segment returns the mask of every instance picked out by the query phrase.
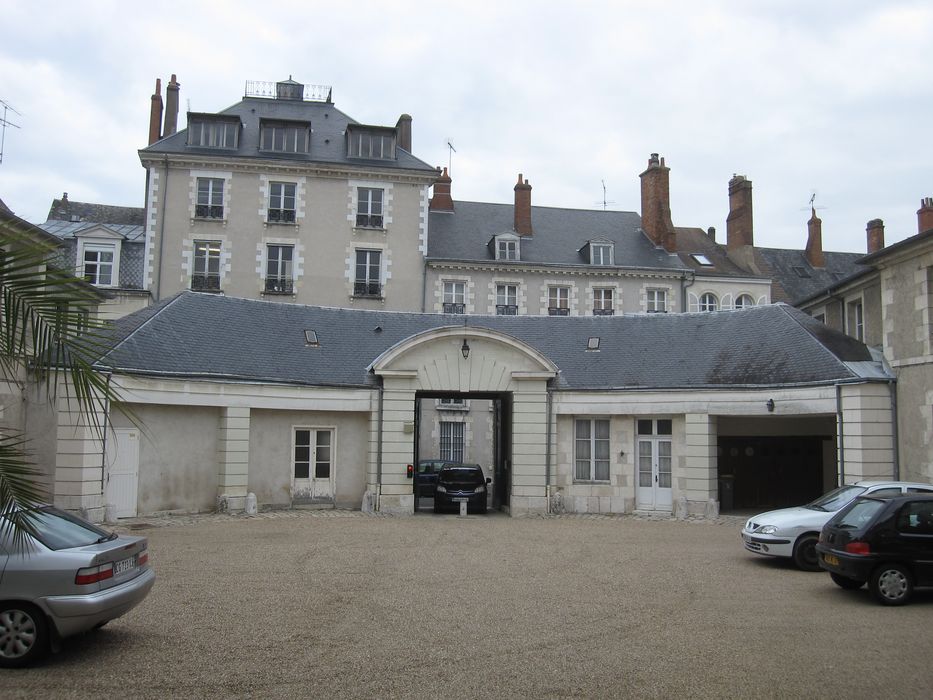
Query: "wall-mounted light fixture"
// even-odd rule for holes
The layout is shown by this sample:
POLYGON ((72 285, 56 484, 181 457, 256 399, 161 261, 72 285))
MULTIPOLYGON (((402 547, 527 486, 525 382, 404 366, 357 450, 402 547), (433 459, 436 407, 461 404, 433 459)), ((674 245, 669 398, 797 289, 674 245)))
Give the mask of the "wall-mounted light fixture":
POLYGON ((468 359, 470 352, 470 347, 466 339, 464 339, 461 349, 461 352, 464 359, 468 359))
POLYGON ((774 412, 775 408, 775 403, 773 399, 769 399, 766 403, 766 405, 768 412, 774 412))

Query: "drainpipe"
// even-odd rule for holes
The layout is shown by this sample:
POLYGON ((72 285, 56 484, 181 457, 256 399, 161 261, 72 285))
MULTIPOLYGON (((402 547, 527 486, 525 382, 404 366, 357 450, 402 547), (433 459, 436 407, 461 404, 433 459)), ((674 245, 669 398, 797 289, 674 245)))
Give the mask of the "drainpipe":
POLYGON ((377 456, 376 493, 375 512, 381 511, 381 486, 382 472, 383 450, 383 418, 384 388, 381 376, 378 388, 378 409, 377 413, 378 417, 377 436, 377 456))
POLYGON ((549 386, 546 390, 546 431, 545 480, 547 508, 547 513, 551 514, 551 502, 550 498, 551 494, 550 472, 551 466, 551 432, 553 389, 549 386))
POLYGON ((842 385, 837 383, 836 388, 837 431, 838 439, 838 457, 839 463, 837 471, 839 477, 838 486, 845 485, 845 458, 844 435, 844 420, 842 406, 842 385))
POLYGON ((168 162, 167 156, 163 158, 164 168, 164 183, 162 189, 162 215, 160 221, 159 241, 158 250, 158 273, 156 279, 156 290, 155 301, 161 300, 161 285, 165 222, 167 207, 168 162))
POLYGON ((899 457, 898 421, 897 402, 897 387, 896 378, 889 381, 891 400, 892 430, 893 450, 893 478, 896 482, 900 480, 899 457))
POLYGON ((681 279, 681 300, 682 312, 686 312, 690 309, 687 300, 687 294, 686 292, 687 288, 695 284, 695 273, 689 272, 685 272, 681 279), (690 282, 688 285, 685 281, 690 274, 690 282))
POLYGON ((422 289, 421 308, 421 312, 424 313, 426 308, 427 277, 428 269, 427 263, 425 260, 424 264, 422 278, 422 289))

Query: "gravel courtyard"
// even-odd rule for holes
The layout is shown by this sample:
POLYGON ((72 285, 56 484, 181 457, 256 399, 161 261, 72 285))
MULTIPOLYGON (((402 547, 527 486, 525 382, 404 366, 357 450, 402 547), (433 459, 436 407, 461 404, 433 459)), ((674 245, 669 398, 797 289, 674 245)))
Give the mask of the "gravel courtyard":
POLYGON ((933 681, 933 594, 922 594, 908 607, 893 609, 870 603, 867 591, 842 592, 823 574, 810 574, 743 552, 736 519, 713 522, 601 517, 508 518, 504 515, 383 517, 336 511, 304 511, 253 517, 214 516, 141 521, 128 526, 148 537, 157 583, 144 604, 95 633, 66 641, 64 648, 37 668, 0 672, 0 688, 5 698, 396 697, 565 697, 750 698, 793 697, 860 698, 894 695, 904 698, 929 698, 933 681))

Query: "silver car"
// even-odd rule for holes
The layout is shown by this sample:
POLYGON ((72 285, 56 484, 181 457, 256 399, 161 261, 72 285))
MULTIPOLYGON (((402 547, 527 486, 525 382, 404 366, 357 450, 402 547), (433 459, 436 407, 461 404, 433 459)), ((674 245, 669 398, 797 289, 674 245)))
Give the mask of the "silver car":
POLYGON ((148 560, 148 540, 142 537, 120 536, 51 506, 45 506, 34 510, 36 537, 27 536, 25 547, 14 548, 9 522, 0 515, 0 667, 24 666, 41 658, 51 649, 56 649, 62 638, 100 627, 130 610, 144 599, 152 587, 155 577, 148 560))
POLYGON ((921 483, 893 481, 860 481, 854 484, 842 486, 824 495, 807 505, 765 512, 748 519, 742 531, 744 546, 748 551, 765 556, 791 558, 798 568, 807 571, 820 571, 816 546, 821 529, 833 515, 857 497, 864 495, 872 495, 882 497, 900 495, 906 493, 933 493, 933 485, 921 483))

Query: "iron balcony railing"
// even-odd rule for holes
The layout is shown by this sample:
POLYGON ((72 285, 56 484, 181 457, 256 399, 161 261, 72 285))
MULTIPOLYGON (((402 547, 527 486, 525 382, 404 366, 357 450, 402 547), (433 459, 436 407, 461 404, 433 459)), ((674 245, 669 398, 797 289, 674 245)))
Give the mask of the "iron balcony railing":
POLYGON ((517 315, 517 305, 510 305, 496 304, 496 315, 517 315))
POLYGON ((191 280, 191 290, 196 291, 220 291, 220 278, 219 274, 193 274, 191 280))
POLYGON ((356 226, 366 228, 375 228, 379 229, 383 228, 383 219, 382 215, 376 215, 358 214, 356 220, 356 226))
POLYGON ((593 316, 610 316, 614 315, 614 309, 608 308, 610 309, 593 309, 593 316))
POLYGON ((291 209, 268 209, 268 222, 277 223, 295 223, 295 210, 291 209))
POLYGON ((451 303, 445 302, 443 305, 443 312, 449 314, 464 314, 465 310, 465 305, 462 303, 451 303))
POLYGON ((292 294, 294 290, 294 283, 291 278, 273 277, 267 277, 265 281, 265 292, 271 294, 292 294))
POLYGON ((223 219, 223 205, 206 205, 200 204, 196 206, 196 213, 195 211, 196 218, 215 219, 223 219))
POLYGON ((354 296, 361 297, 382 297, 382 288, 381 283, 358 281, 354 283, 354 296))
POLYGON ((569 316, 569 308, 563 307, 548 307, 548 314, 554 316, 569 316))

